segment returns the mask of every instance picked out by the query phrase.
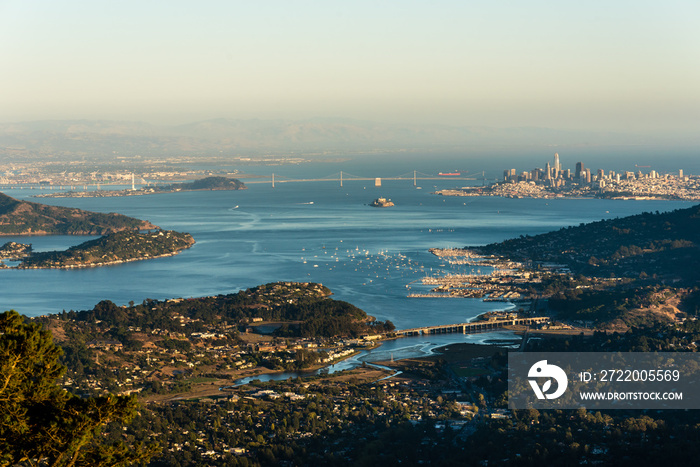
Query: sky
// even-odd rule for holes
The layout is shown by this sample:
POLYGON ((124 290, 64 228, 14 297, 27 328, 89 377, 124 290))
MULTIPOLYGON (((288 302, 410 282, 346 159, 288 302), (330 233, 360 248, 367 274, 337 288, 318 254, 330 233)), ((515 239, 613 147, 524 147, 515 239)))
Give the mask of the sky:
POLYGON ((119 119, 174 124, 214 118, 349 118, 401 124, 510 127, 525 126, 591 130, 691 134, 700 128, 700 1, 632 1, 499 1, 324 0, 200 1, 0 0, 0 122, 52 119, 119 119))

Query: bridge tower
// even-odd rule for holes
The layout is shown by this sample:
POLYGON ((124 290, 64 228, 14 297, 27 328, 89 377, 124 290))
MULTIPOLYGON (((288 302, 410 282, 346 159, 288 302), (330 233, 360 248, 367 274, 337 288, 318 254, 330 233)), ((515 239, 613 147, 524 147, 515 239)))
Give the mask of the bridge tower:
POLYGON ((274 173, 272 173, 272 179, 271 177, 272 184, 272 188, 275 188, 275 182, 274 173))
POLYGON ((344 172, 340 171, 340 187, 343 187, 343 173, 344 172))
POLYGON ((413 186, 416 187, 417 185, 416 170, 414 170, 413 179, 413 186))

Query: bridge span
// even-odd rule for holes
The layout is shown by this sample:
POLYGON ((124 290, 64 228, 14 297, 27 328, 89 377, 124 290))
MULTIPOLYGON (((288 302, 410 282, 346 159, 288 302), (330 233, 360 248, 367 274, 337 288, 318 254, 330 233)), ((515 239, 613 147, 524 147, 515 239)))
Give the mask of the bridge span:
MULTIPOLYGON (((381 185, 381 180, 412 180, 415 187, 419 180, 460 180, 464 181, 469 180, 479 180, 476 176, 469 177, 453 174, 438 176, 419 172, 414 170, 412 174, 408 173, 389 177, 370 177, 353 175, 342 171, 325 177, 317 178, 307 178, 293 179, 277 176, 273 172, 269 180, 248 180, 244 182, 247 184, 266 183, 271 185, 274 189, 276 183, 305 182, 338 182, 342 188, 344 182, 353 181, 373 181, 381 185)), ((482 171, 482 179, 484 173, 482 171)))
POLYGON ((399 330, 395 331, 397 335, 408 336, 417 336, 431 334, 460 333, 465 334, 475 333, 493 330, 507 326, 516 325, 533 325, 546 323, 551 319, 548 317, 532 317, 530 318, 502 319, 498 320, 480 321, 465 323, 443 325, 429 326, 399 330))

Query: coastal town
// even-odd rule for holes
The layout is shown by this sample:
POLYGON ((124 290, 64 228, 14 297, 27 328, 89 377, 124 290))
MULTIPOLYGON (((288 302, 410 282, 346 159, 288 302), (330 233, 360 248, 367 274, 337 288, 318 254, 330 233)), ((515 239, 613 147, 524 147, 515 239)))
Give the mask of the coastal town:
POLYGON ((285 371, 305 371, 330 365, 363 350, 374 347, 382 337, 393 331, 393 326, 372 320, 360 310, 327 298, 330 292, 319 283, 275 283, 227 296, 167 300, 162 302, 148 300, 139 305, 118 306, 108 301, 100 302, 91 310, 50 315, 40 318, 68 353, 78 359, 80 371, 68 375, 64 385, 75 391, 113 391, 119 393, 131 393, 160 388, 155 392, 179 393, 198 384, 198 378, 206 378, 206 388, 218 391, 219 387, 232 385, 238 379, 263 373, 285 371), (344 322, 347 331, 332 335, 317 326, 313 332, 304 331, 306 325, 318 326, 329 320, 323 316, 323 310, 339 308, 334 328, 341 330, 344 322), (284 319, 284 314, 310 308, 316 309, 317 319, 284 319), (216 388, 210 387, 209 382, 218 381, 216 388))
MULTIPOLYGON (((104 394, 137 395, 144 405, 138 421, 124 429, 125 436, 140 438, 156 430, 154 441, 164 444, 163 462, 170 463, 170 459, 194 458, 219 465, 241 459, 257 458, 264 451, 282 444, 305 447, 319 433, 328 433, 328 441, 345 446, 334 455, 351 461, 365 444, 380 433, 383 424, 407 423, 420 431, 427 429, 460 434, 465 439, 486 421, 511 418, 507 410, 499 406, 486 388, 492 378, 503 379, 505 345, 449 346, 426 358, 381 361, 329 373, 328 369, 344 359, 377 346, 380 341, 392 336, 392 332, 367 333, 354 337, 331 336, 283 337, 282 329, 293 324, 269 319, 270 311, 289 306, 307 306, 309 299, 327 300, 329 291, 320 284, 283 282, 267 285, 229 297, 204 297, 200 299, 172 299, 162 302, 147 300, 142 305, 117 306, 105 300, 92 310, 39 317, 64 351, 68 371, 59 383, 74 394, 97 395, 104 394), (240 302, 248 317, 237 320, 224 320, 222 310, 240 302), (176 422, 160 427, 164 419, 191 419, 187 424, 176 422), (273 376, 269 382, 255 381, 263 375, 273 376), (201 313, 216 303, 213 312, 201 313), (193 409, 197 417, 186 414, 193 409)), ((438 444, 431 438, 424 446, 429 449, 438 444)), ((310 463, 320 454, 311 449, 310 463)), ((274 455, 292 456, 291 452, 274 455)), ((304 452, 295 448, 294 455, 304 452)))

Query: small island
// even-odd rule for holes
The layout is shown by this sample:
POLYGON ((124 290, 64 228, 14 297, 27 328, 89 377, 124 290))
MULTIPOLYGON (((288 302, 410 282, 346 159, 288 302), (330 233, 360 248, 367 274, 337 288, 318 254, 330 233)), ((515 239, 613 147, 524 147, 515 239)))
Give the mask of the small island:
POLYGON ((154 188, 156 192, 192 191, 207 190, 236 190, 247 189, 244 183, 237 179, 232 179, 220 176, 212 176, 186 183, 173 184, 154 188))
POLYGON ((384 198, 379 198, 375 199, 370 205, 370 206, 375 207, 382 207, 382 208, 395 206, 394 205, 394 204, 391 200, 384 198))
POLYGON ((90 267, 112 265, 141 260, 175 255, 181 251, 192 246, 195 242, 191 234, 172 231, 156 230, 151 232, 123 231, 114 233, 76 245, 64 251, 32 252, 31 245, 26 245, 10 242, 0 248, 0 259, 8 259, 21 262, 13 268, 20 269, 71 268, 90 267))

